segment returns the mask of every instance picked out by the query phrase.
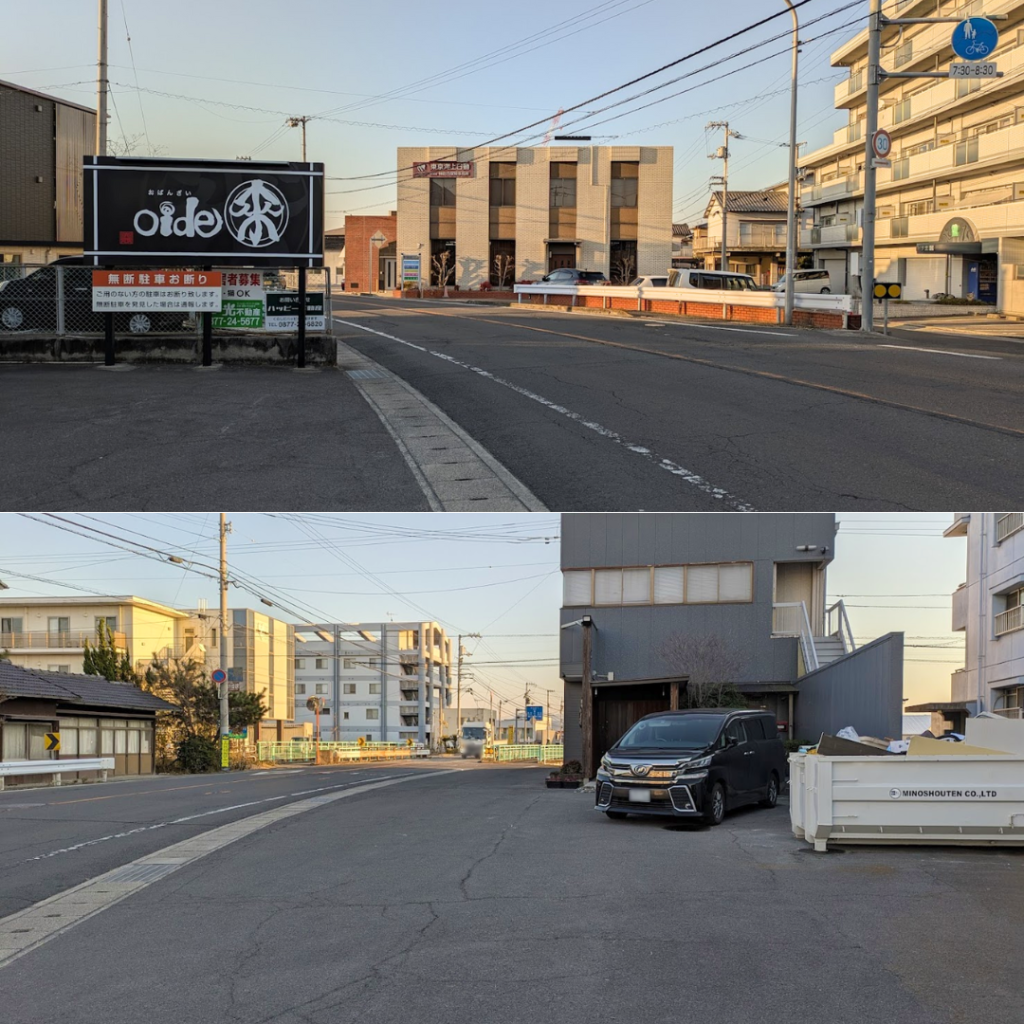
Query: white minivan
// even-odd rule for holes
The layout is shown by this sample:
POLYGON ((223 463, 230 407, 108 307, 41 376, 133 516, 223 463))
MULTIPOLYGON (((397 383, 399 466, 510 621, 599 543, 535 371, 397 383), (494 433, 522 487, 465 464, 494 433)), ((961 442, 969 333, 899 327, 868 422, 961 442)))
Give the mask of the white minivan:
POLYGON ((678 288, 696 288, 701 289, 755 291, 759 289, 753 277, 747 274, 708 270, 693 269, 689 270, 673 270, 670 274, 670 286, 678 288))
MULTIPOLYGON (((805 293, 827 294, 831 293, 831 284, 829 272, 824 269, 799 269, 794 272, 794 292, 805 293)), ((777 292, 784 292, 786 288, 786 275, 784 274, 772 288, 777 292)))

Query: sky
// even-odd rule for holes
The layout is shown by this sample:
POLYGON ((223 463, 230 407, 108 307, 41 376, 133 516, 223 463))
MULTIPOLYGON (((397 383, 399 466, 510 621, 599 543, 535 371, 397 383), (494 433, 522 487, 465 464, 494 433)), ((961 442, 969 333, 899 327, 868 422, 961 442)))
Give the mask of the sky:
MULTIPOLYGON (((559 5, 503 8, 472 0, 452 0, 437 6, 406 0, 363 4, 305 0, 177 0, 171 5, 145 0, 109 0, 110 140, 119 152, 187 158, 301 159, 300 129, 285 127, 287 117, 308 116, 308 158, 327 165, 327 228, 343 225, 344 215, 384 213, 396 206, 393 176, 398 146, 472 146, 511 132, 505 144, 538 145, 558 111, 584 105, 561 119, 562 132, 591 135, 599 145, 672 145, 675 149, 674 221, 698 222, 706 202, 711 174, 721 174, 721 163, 707 159, 721 142, 721 129, 706 131, 708 121, 727 121, 739 135, 730 145, 730 189, 760 189, 787 179, 791 19, 781 1, 735 0, 720 5, 674 0, 567 0, 559 5), (782 17, 604 100, 591 99, 779 12, 782 17), (632 96, 636 98, 602 114, 590 113, 632 96)), ((4 7, 0 54, 0 78, 85 105, 95 105, 96 0, 10 0, 4 7)), ((829 53, 865 25, 868 0, 806 0, 802 7, 798 138, 806 153, 825 145, 846 117, 833 109, 833 87, 846 73, 829 65, 829 53)))
MULTIPOLYGON (((229 514, 228 569, 252 584, 248 589, 231 588, 231 607, 253 607, 295 623, 436 619, 450 635, 480 633, 483 638, 466 640, 472 696, 520 701, 528 683, 535 698, 548 688, 559 701, 558 626, 561 591, 559 564, 559 516, 551 514, 229 514), (264 609, 259 598, 273 600, 275 609, 264 609)), ((2 597, 81 594, 58 583, 105 595, 135 595, 179 608, 196 609, 201 598, 215 609, 219 600, 216 581, 205 574, 218 561, 218 514, 56 514, 62 516, 0 514, 0 578, 9 588, 2 597), (157 550, 141 555, 113 546, 128 539, 157 550), (166 561, 169 554, 186 559, 185 567, 166 561)), ((953 513, 840 513, 834 560, 828 571, 828 600, 844 599, 858 645, 890 631, 906 632, 904 693, 909 703, 949 699, 949 673, 963 664, 963 634, 950 632, 950 595, 965 578, 966 540, 941 536, 953 513)))

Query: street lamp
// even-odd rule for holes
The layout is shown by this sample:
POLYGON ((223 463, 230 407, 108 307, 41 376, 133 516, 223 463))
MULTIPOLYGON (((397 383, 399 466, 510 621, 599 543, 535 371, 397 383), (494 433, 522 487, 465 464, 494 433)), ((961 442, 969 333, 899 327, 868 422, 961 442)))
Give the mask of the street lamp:
POLYGON ((787 214, 786 281, 784 304, 784 323, 792 326, 794 302, 794 274, 796 267, 796 174, 797 152, 796 136, 797 128, 798 50, 799 45, 798 34, 799 27, 797 14, 792 0, 784 0, 791 13, 793 22, 792 47, 791 95, 790 99, 789 174, 787 214))

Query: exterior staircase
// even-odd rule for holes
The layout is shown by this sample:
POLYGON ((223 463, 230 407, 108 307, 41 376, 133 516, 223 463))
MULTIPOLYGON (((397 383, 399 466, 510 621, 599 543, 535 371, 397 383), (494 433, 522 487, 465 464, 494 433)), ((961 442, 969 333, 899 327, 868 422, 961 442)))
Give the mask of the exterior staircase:
POLYGON ((829 664, 842 657, 847 653, 843 641, 839 635, 833 635, 824 637, 813 637, 813 643, 819 667, 829 664))
POLYGON ((814 671, 856 651, 856 646, 843 602, 839 600, 825 611, 825 627, 827 635, 813 636, 805 602, 793 602, 775 603, 773 607, 773 636, 793 636, 799 639, 802 664, 800 670, 801 675, 814 671))

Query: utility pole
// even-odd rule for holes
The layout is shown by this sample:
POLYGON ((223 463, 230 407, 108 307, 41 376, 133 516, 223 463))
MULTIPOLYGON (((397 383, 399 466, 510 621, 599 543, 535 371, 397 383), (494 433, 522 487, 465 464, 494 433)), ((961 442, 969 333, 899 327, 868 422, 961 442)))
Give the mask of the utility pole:
POLYGON ((875 155, 873 150, 875 134, 878 127, 878 104, 879 96, 881 33, 882 29, 881 0, 870 0, 868 35, 864 176, 864 195, 862 211, 861 304, 861 330, 865 333, 873 333, 873 309, 876 183, 875 155))
POLYGON ((219 581, 220 589, 220 663, 219 667, 225 674, 225 679, 220 685, 219 699, 220 707, 220 732, 223 744, 230 731, 229 716, 228 682, 226 677, 228 666, 227 635, 228 612, 227 607, 228 584, 227 569, 227 544, 226 539, 230 528, 226 521, 225 512, 220 514, 220 527, 219 531, 220 549, 219 581))
POLYGON ((545 702, 544 711, 545 717, 544 740, 545 746, 550 740, 550 736, 552 719, 550 701, 550 689, 545 689, 545 702))
MULTIPOLYGON (((890 26, 922 25, 945 23, 959 24, 965 20, 963 15, 948 17, 891 18, 883 14, 881 0, 870 0, 868 31, 868 51, 866 101, 864 173, 864 196, 862 214, 861 305, 861 331, 870 334, 873 330, 875 224, 876 220, 876 166, 875 139, 878 129, 879 86, 882 78, 909 79, 930 78, 948 80, 949 71, 911 72, 886 71, 880 67, 881 37, 883 29, 890 26)), ((976 14, 972 17, 996 21, 1008 20, 1007 14, 976 14)), ((1004 72, 997 72, 995 77, 1003 77, 1004 72)))
POLYGON ((799 31, 798 17, 792 0, 784 0, 791 13, 793 24, 790 110, 789 175, 787 210, 786 283, 784 299, 784 323, 792 326, 794 302, 794 275, 797 259, 796 192, 796 179, 798 152, 796 140, 797 126, 797 110, 799 31))
POLYGON ((301 126, 302 134, 302 161, 306 162, 307 158, 306 151, 306 124, 310 117, 305 115, 304 116, 292 117, 288 118, 288 127, 294 127, 301 126))
POLYGON ((593 705, 592 682, 592 618, 588 615, 583 615, 581 624, 583 630, 582 641, 581 706, 582 756, 584 779, 589 780, 594 774, 593 763, 593 705))
POLYGON ((462 643, 463 638, 481 638, 481 635, 477 633, 470 633, 472 634, 458 635, 457 659, 457 703, 456 726, 455 732, 457 739, 461 736, 461 690, 463 659, 467 652, 465 652, 462 643))
POLYGON ((730 130, 728 122, 715 122, 708 123, 707 128, 722 128, 724 132, 724 143, 711 158, 723 160, 723 173, 720 179, 712 178, 713 184, 720 180, 722 187, 722 230, 721 253, 721 271, 728 271, 727 209, 728 197, 728 166, 730 130))
POLYGON ((498 711, 497 728, 495 732, 500 733, 502 726, 502 711, 503 699, 499 697, 498 706, 498 711))
POLYGON ((97 115, 95 133, 95 154, 104 157, 107 153, 107 106, 108 84, 107 57, 107 26, 108 18, 107 11, 108 5, 107 0, 99 0, 98 13, 98 56, 97 79, 97 115))

